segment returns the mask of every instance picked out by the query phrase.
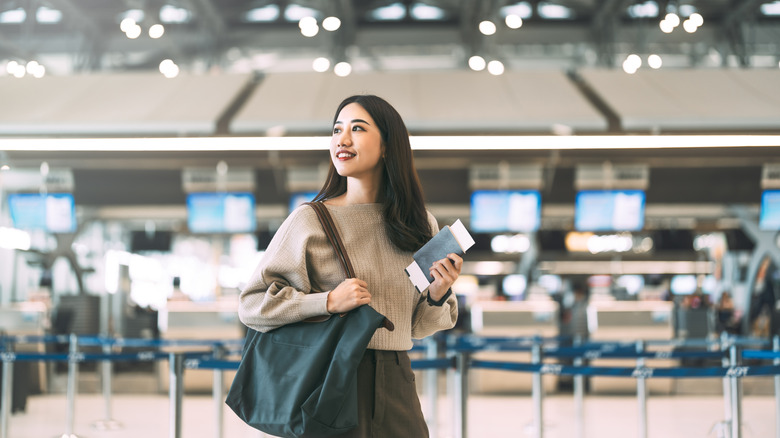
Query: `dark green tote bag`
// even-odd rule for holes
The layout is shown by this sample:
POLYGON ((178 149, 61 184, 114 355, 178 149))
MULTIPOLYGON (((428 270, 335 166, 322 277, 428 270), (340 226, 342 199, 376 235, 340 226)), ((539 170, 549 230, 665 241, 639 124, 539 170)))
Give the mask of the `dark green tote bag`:
MULTIPOLYGON (((263 432, 285 438, 311 438, 343 433, 357 426, 357 368, 365 350, 376 329, 382 326, 393 329, 385 317, 368 306, 362 306, 342 315, 331 315, 326 321, 312 322, 305 321, 286 325, 265 333, 249 329, 246 339, 242 359, 227 396, 226 404, 247 424, 263 432)), ((354 277, 351 265, 326 208, 318 203, 311 203, 318 215, 328 236, 336 251, 348 277, 354 277)))

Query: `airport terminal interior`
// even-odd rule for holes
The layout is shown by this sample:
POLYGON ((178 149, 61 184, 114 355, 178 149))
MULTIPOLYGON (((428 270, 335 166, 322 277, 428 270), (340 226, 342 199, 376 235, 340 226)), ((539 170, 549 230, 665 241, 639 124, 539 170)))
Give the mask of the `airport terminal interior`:
POLYGON ((238 296, 288 213, 318 194, 327 174, 333 114, 343 97, 372 93, 389 100, 406 122, 427 208, 442 227, 460 221, 473 238, 454 289, 460 310, 455 328, 418 341, 410 352, 421 402, 432 437, 780 437, 780 1, 757 0, 333 0, 119 0, 0 0, 0 229, 0 437, 269 437, 243 423, 223 402, 238 363, 246 330, 238 318, 238 296))

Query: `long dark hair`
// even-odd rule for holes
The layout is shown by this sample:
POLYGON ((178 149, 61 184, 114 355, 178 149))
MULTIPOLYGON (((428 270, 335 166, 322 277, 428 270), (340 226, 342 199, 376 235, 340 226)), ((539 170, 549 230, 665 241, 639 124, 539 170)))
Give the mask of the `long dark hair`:
MULTIPOLYGON (((425 207, 422 187, 414 165, 408 131, 399 113, 385 99, 372 95, 354 95, 343 100, 336 111, 333 121, 334 125, 342 109, 350 103, 357 103, 367 111, 379 128, 385 153, 384 166, 378 202, 382 203, 386 230, 391 242, 398 248, 405 251, 416 251, 433 236, 425 207)), ((347 178, 338 174, 331 159, 326 181, 314 201, 320 201, 338 196, 347 191, 347 178)))

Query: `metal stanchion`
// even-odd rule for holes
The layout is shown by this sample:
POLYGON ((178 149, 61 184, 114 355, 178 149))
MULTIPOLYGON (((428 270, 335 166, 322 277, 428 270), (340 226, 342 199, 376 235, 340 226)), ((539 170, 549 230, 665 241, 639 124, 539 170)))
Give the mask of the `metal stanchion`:
MULTIPOLYGON (((542 375, 540 371, 532 373, 532 394, 534 410, 534 436, 538 438, 542 438, 544 433, 543 428, 543 408, 542 397, 543 399, 542 375)), ((532 347, 532 363, 537 365, 542 363, 541 348, 541 342, 539 338, 536 338, 532 347)))
POLYGON ((7 351, 0 353, 2 356, 2 393, 0 396, 0 438, 8 438, 10 434, 8 434, 10 418, 12 399, 13 367, 14 355, 13 351, 7 351))
MULTIPOLYGON (((223 434, 224 414, 223 408, 224 394, 224 373, 221 369, 215 368, 213 370, 213 399, 216 416, 215 429, 215 438, 222 438, 223 434)), ((214 345, 213 354, 214 359, 219 360, 224 357, 224 348, 220 345, 214 345)))
MULTIPOLYGON (((438 416, 439 372, 437 368, 432 368, 425 371, 425 391, 427 394, 428 412, 429 416, 427 420, 430 436, 438 438, 438 416)), ((438 358, 438 341, 432 336, 425 338, 426 354, 426 359, 434 360, 438 358)))
MULTIPOLYGON (((645 374, 641 372, 645 367, 645 360, 642 356, 637 359, 637 373, 636 377, 637 381, 637 394, 639 410, 639 434, 640 438, 647 438, 648 434, 647 407, 647 385, 645 374)), ((637 341, 636 348, 637 353, 642 354, 644 351, 644 345, 643 341, 637 341)))
MULTIPOLYGON (((731 377, 731 406, 732 410, 731 421, 731 438, 742 438, 741 427, 741 419, 742 411, 741 407, 742 397, 742 386, 741 377, 736 375, 738 373, 734 373, 731 377)), ((739 366, 739 354, 736 343, 730 346, 729 353, 731 367, 735 367, 739 366)))
MULTIPOLYGON (((775 417, 776 423, 776 429, 775 434, 776 438, 780 438, 780 375, 774 375, 775 397, 775 409, 776 413, 775 417)), ((776 353, 780 352, 780 337, 776 335, 773 338, 773 351, 776 353)), ((773 365, 780 365, 780 357, 773 360, 773 365)))
MULTIPOLYGON (((101 362, 102 379, 101 380, 104 403, 104 419, 95 421, 92 426, 98 430, 118 430, 124 427, 119 421, 112 419, 112 405, 111 401, 112 397, 112 377, 113 365, 111 361, 107 359, 101 362)), ((106 355, 112 353, 112 346, 107 343, 103 345, 103 351, 106 355)))
MULTIPOLYGON (((573 378, 574 391, 576 434, 576 438, 583 438, 584 434, 584 406, 583 402, 584 394, 584 376, 581 374, 576 374, 573 378)), ((572 362, 575 367, 581 367, 583 363, 582 355, 577 355, 572 362)), ((575 337, 574 346, 578 348, 581 344, 581 340, 579 336, 575 337)))
MULTIPOLYGON (((725 376, 722 380, 723 387, 724 409, 724 420, 715 426, 724 432, 722 437, 727 438, 730 432, 732 419, 732 409, 731 404, 732 400, 731 393, 731 385, 729 376, 725 376)), ((725 331, 721 336, 720 348, 722 353, 728 350, 730 342, 727 334, 725 331)), ((722 367, 730 367, 730 358, 725 354, 722 359, 722 367)))
POLYGON ((183 386, 183 354, 170 352, 169 357, 169 397, 170 409, 169 413, 170 421, 170 438, 181 438, 182 410, 183 386))
POLYGON ((78 336, 70 333, 69 340, 68 370, 67 387, 67 408, 66 431, 61 438, 78 438, 74 433, 75 405, 75 398, 77 390, 78 380, 79 363, 81 359, 78 349, 78 336))
POLYGON ((467 438, 467 414, 468 394, 469 390, 468 385, 468 371, 470 358, 470 354, 466 352, 458 352, 456 355, 456 368, 454 372, 453 386, 454 385, 453 398, 454 404, 453 408, 454 426, 453 434, 454 438, 467 438))

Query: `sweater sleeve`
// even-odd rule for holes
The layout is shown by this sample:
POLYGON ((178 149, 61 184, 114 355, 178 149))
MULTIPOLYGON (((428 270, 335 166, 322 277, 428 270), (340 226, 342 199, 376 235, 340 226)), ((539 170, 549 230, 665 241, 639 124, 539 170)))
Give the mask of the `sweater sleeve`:
POLYGON ((295 210, 285 221, 275 234, 260 262, 240 295, 238 312, 241 322, 247 326, 261 332, 266 332, 283 325, 300 321, 313 316, 327 315, 327 293, 313 293, 309 277, 308 244, 313 237, 318 223, 311 207, 303 206, 295 210))
MULTIPOLYGON (((442 306, 432 306, 427 301, 427 290, 420 297, 414 310, 412 325, 412 337, 416 339, 421 339, 431 335, 438 331, 450 329, 454 327, 457 321, 458 316, 457 297, 453 294, 444 302, 442 306)), ((434 216, 429 211, 428 216, 433 236, 439 231, 438 224, 434 216)))

